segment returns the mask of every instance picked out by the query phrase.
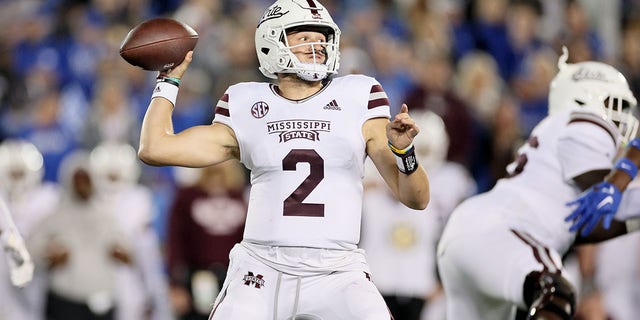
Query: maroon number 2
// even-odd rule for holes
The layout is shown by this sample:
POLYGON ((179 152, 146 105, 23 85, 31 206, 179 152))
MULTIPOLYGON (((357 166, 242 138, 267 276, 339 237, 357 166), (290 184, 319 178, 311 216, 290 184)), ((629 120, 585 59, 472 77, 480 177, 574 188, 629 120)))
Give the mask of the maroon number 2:
POLYGON ((296 165, 299 163, 309 163, 310 173, 306 178, 284 201, 283 216, 299 216, 320 217, 324 217, 324 204, 312 203, 302 203, 306 198, 317 186, 324 177, 324 161, 315 150, 307 149, 292 149, 285 157, 282 161, 283 170, 288 171, 296 171, 296 165))

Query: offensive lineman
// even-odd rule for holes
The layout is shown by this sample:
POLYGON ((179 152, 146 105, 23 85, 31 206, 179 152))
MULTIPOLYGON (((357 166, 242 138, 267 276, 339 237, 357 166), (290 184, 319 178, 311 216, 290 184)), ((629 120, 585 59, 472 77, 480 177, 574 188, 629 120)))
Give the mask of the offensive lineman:
POLYGON ((413 209, 424 209, 429 201, 429 185, 425 170, 417 163, 412 141, 419 131, 404 104, 399 114, 389 121, 388 97, 376 79, 352 75, 332 79, 339 66, 339 30, 324 6, 315 0, 278 0, 267 9, 257 27, 255 39, 260 69, 265 76, 277 80, 277 84, 261 83, 242 83, 229 87, 217 104, 213 125, 192 127, 175 135, 172 128, 171 112, 175 104, 179 83, 192 58, 192 52, 188 53, 184 62, 160 77, 142 125, 139 157, 148 164, 199 167, 214 165, 233 158, 239 159, 251 172, 251 191, 244 238, 231 252, 227 278, 212 310, 211 319, 391 319, 381 295, 369 279, 369 269, 362 250, 357 248, 361 215, 363 166, 365 158, 369 156, 397 199, 413 209))
POLYGON ((566 49, 558 64, 560 70, 550 85, 549 115, 536 126, 526 144, 519 149, 517 158, 507 169, 511 177, 502 179, 488 192, 475 196, 464 202, 454 211, 446 227, 438 248, 438 263, 447 299, 447 318, 452 319, 513 319, 518 308, 528 311, 528 319, 571 319, 575 312, 575 291, 567 279, 561 257, 572 245, 605 240, 627 232, 624 223, 618 222, 610 230, 599 229, 587 238, 568 231, 570 223, 564 219, 571 210, 565 204, 576 197, 578 193, 603 179, 617 154, 620 144, 636 134, 638 121, 632 114, 636 102, 623 75, 610 66, 599 62, 566 63, 568 56, 566 49))

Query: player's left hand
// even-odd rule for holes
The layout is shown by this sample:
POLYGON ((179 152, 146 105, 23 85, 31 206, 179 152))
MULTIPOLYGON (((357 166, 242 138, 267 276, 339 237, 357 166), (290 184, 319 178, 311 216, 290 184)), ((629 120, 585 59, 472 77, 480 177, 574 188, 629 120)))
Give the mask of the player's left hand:
POLYGON ((386 129, 387 139, 393 146, 399 149, 404 149, 411 145, 414 139, 419 132, 419 129, 412 118, 408 115, 408 105, 403 104, 398 114, 387 124, 386 129))
POLYGON ((10 278, 13 285, 17 287, 23 287, 32 280, 34 271, 34 265, 22 239, 19 235, 10 232, 6 237, 4 242, 5 244, 5 250, 7 255, 10 268, 10 278))
POLYGON ((604 218, 603 223, 604 228, 608 229, 615 214, 621 202, 622 194, 616 186, 608 182, 604 181, 597 184, 585 192, 575 200, 566 204, 569 206, 578 205, 571 214, 566 217, 564 221, 574 221, 569 230, 572 232, 582 229, 580 234, 584 236, 588 235, 602 218, 604 218))

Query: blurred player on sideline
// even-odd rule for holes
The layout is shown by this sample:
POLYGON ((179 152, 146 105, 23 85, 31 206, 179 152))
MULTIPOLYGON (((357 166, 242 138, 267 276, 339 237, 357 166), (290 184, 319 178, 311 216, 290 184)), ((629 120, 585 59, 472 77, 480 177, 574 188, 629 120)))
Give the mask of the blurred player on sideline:
MULTIPOLYGON (((640 314, 640 258, 640 232, 635 232, 622 237, 617 238, 597 245, 597 249, 595 261, 595 274, 594 283, 601 296, 604 308, 611 319, 620 320, 636 320, 640 314)), ((621 213, 635 210, 637 216, 640 211, 640 198, 637 193, 640 189, 640 180, 636 179, 626 187, 625 196, 635 194, 637 200, 625 199, 621 208, 621 213)))
POLYGON ((453 210, 461 201, 475 193, 475 182, 463 166, 446 160, 449 142, 444 123, 440 116, 430 111, 422 111, 413 113, 413 118, 422 131, 413 141, 418 155, 429 174, 430 182, 435 185, 446 185, 447 188, 431 189, 431 199, 428 208, 423 210, 414 210, 406 207, 396 200, 370 161, 366 162, 364 182, 365 186, 361 246, 365 251, 371 268, 373 281, 383 295, 392 314, 397 320, 444 319, 444 300, 436 268, 436 245, 446 221, 453 210))
POLYGON ((370 157, 397 199, 412 209, 425 209, 429 200, 429 186, 426 172, 417 160, 412 142, 419 130, 410 116, 406 105, 390 120, 388 96, 376 79, 361 75, 350 75, 332 78, 339 66, 339 47, 340 31, 325 8, 316 0, 279 0, 269 6, 258 23, 255 36, 256 50, 262 73, 276 83, 240 83, 229 87, 216 105, 214 124, 192 127, 178 133, 173 132, 171 113, 176 102, 180 81, 192 59, 192 52, 188 53, 184 62, 160 76, 142 125, 139 157, 148 164, 205 167, 238 158, 251 172, 251 192, 243 241, 232 249, 229 271, 223 287, 214 304, 210 319, 346 319, 389 320, 390 314, 382 297, 369 278, 369 268, 362 250, 358 248, 363 190, 362 179, 365 158, 370 157))
POLYGON ((27 242, 37 268, 46 269, 47 285, 46 319, 114 320, 117 307, 116 298, 118 285, 116 281, 117 264, 121 263, 130 264, 129 242, 112 214, 96 196, 95 182, 90 173, 89 166, 89 157, 87 151, 76 151, 64 158, 60 168, 61 186, 61 200, 55 211, 36 224, 31 235, 27 242))
POLYGON ((20 234, 25 241, 32 233, 33 227, 43 218, 52 213, 59 200, 59 191, 55 184, 42 181, 44 171, 42 154, 33 144, 24 140, 6 139, 0 145, 0 198, 9 210, 4 212, 0 228, 4 249, 7 243, 15 248, 9 251, 0 250, 0 256, 5 256, 11 261, 18 257, 26 262, 21 269, 14 269, 2 261, 0 265, 0 319, 25 320, 42 319, 46 280, 41 272, 37 269, 33 272, 32 279, 21 288, 17 288, 9 281, 13 276, 14 270, 20 270, 25 273, 23 281, 27 281, 31 267, 21 247, 24 243, 19 239, 20 234))
POLYGON ((211 303, 219 293, 224 281, 229 264, 229 253, 235 244, 242 240, 247 206, 245 197, 246 177, 243 166, 236 159, 205 168, 178 168, 177 173, 184 178, 187 172, 196 179, 190 184, 182 179, 182 185, 177 191, 170 211, 166 247, 167 266, 170 278, 172 304, 179 320, 207 320, 211 309, 211 303))
POLYGON ((126 143, 112 142, 102 142, 91 151, 89 167, 95 180, 97 194, 101 197, 105 207, 110 209, 125 234, 131 241, 132 264, 120 264, 116 279, 118 283, 117 290, 117 320, 142 319, 149 315, 151 320, 171 319, 171 311, 168 293, 168 278, 164 271, 164 266, 160 242, 157 235, 152 227, 152 222, 154 209, 151 191, 146 187, 138 183, 140 172, 140 163, 135 150, 132 146, 126 143))
POLYGON ((625 223, 615 222, 609 230, 600 229, 586 237, 569 232, 570 222, 564 220, 571 209, 565 205, 581 192, 604 178, 619 150, 620 141, 624 142, 637 133, 638 119, 633 116, 636 102, 623 75, 611 66, 598 62, 584 62, 567 65, 568 53, 565 48, 558 64, 559 72, 550 84, 549 115, 536 126, 526 144, 519 149, 516 160, 508 166, 509 178, 501 179, 491 191, 467 199, 452 214, 438 246, 438 263, 447 299, 447 317, 451 319, 514 319, 517 307, 527 311, 529 319, 570 319, 575 313, 576 292, 566 277, 561 257, 572 245, 601 241, 626 233, 625 223))

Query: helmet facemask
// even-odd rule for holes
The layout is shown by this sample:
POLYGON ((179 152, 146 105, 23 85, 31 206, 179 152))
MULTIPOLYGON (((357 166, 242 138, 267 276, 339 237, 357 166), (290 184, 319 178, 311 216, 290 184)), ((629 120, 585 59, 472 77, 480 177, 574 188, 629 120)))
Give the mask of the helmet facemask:
POLYGON ((639 123, 635 110, 635 104, 620 97, 609 97, 604 101, 607 117, 617 126, 622 142, 625 143, 629 141, 636 136, 639 127, 639 123))
POLYGON ((334 36, 327 32, 328 28, 320 28, 312 26, 300 26, 285 30, 285 35, 282 40, 284 44, 283 53, 289 56, 287 69, 295 72, 299 78, 308 81, 319 81, 325 79, 329 74, 329 68, 327 64, 329 57, 328 58, 329 47, 333 52, 337 51, 336 45, 330 42, 329 38, 334 36), (323 33, 328 41, 322 42, 316 42, 304 43, 292 46, 288 42, 287 35, 305 31, 310 31, 323 33), (310 63, 300 62, 293 52, 299 48, 304 48, 308 46, 309 47, 314 58, 314 61, 310 63), (322 48, 321 50, 324 57, 323 61, 316 60, 316 53, 318 45, 322 48))

